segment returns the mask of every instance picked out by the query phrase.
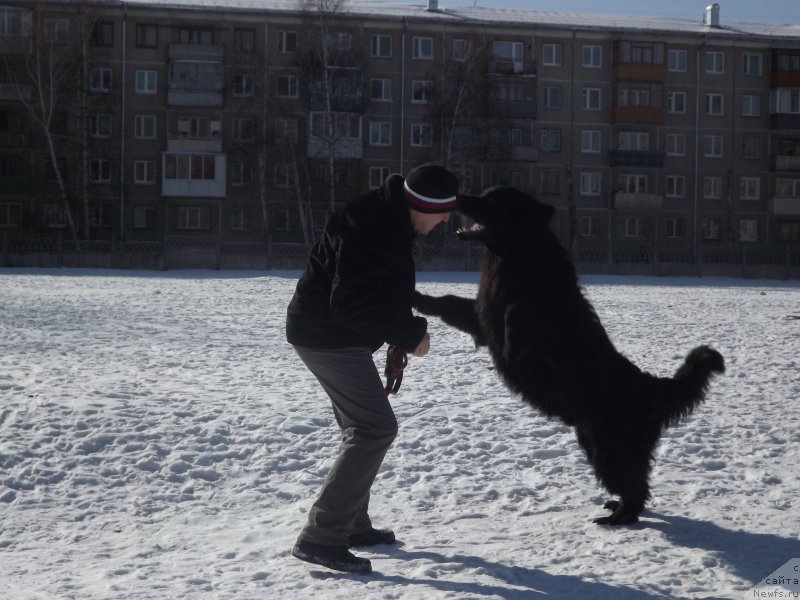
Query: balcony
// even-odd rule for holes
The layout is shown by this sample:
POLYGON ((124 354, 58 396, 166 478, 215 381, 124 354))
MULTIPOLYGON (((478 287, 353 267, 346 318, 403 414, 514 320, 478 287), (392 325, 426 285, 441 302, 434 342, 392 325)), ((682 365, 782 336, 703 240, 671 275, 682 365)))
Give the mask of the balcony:
POLYGON ((518 61, 498 59, 489 61, 488 66, 488 73, 495 75, 511 75, 535 77, 537 73, 536 66, 530 66, 526 68, 524 61, 518 61))
POLYGON ((487 116, 497 118, 519 118, 536 119, 536 103, 532 100, 526 101, 487 100, 487 116))
POLYGON ((310 158, 328 158, 329 154, 329 145, 332 145, 333 154, 336 159, 361 159, 363 155, 363 141, 359 138, 342 138, 331 141, 327 139, 311 135, 309 136, 307 153, 310 158))
POLYGON ((770 128, 774 130, 777 129, 800 129, 800 114, 782 113, 774 113, 770 115, 770 128))
POLYGON ((29 175, 19 175, 15 176, 0 176, 0 194, 30 194, 33 190, 33 178, 29 175))
POLYGON ((615 106, 613 112, 613 118, 614 122, 653 124, 663 124, 665 121, 665 109, 662 107, 622 106, 615 106))
POLYGON ((792 71, 773 71, 771 77, 771 88, 788 87, 800 87, 800 72, 792 71))
POLYGON ((772 197, 769 202, 770 204, 770 212, 775 215, 784 216, 800 216, 800 197, 772 197))
POLYGON ((800 171, 800 156, 776 155, 771 157, 771 170, 776 171, 800 171))
MULTIPOLYGON (((334 69, 329 69, 330 101, 330 110, 334 112, 363 112, 364 101, 363 96, 363 73, 361 69, 339 67, 334 69)), ((309 105, 311 111, 328 111, 328 103, 325 92, 325 85, 320 73, 316 73, 312 79, 310 87, 309 105)))
POLYGON ((198 138, 188 137, 181 134, 171 134, 167 141, 167 152, 187 152, 210 153, 222 153, 222 142, 221 135, 216 135, 210 138, 198 138))
POLYGON ((660 152, 627 150, 610 151, 610 167, 634 167, 659 168, 664 166, 664 153, 660 152))
POLYGON ((227 158, 225 154, 217 154, 177 155, 180 160, 180 164, 177 168, 171 170, 168 166, 168 162, 177 156, 163 153, 162 172, 170 175, 165 175, 162 180, 162 196, 173 197, 190 197, 194 198, 207 197, 226 197, 226 166, 227 158))
POLYGON ((26 134, 16 133, 0 132, 0 147, 9 148, 23 148, 29 146, 29 138, 26 134))
POLYGON ((614 66, 614 79, 617 81, 634 81, 657 82, 665 82, 667 74, 666 64, 623 63, 619 63, 614 66))
POLYGON ((498 161, 515 161, 534 162, 538 160, 538 149, 532 146, 489 146, 487 150, 487 159, 498 161))
POLYGON ((656 194, 640 193, 616 192, 614 196, 614 209, 654 210, 662 210, 664 196, 656 194))

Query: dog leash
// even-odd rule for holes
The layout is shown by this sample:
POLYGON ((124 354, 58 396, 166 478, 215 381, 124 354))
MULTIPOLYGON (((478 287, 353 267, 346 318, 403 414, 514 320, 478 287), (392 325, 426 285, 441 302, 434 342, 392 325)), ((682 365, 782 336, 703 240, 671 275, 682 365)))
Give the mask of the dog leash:
POLYGON ((387 379, 385 390, 387 395, 397 393, 400 387, 403 376, 403 371, 408 363, 408 358, 406 352, 398 346, 394 345, 390 345, 387 351, 386 365, 384 373, 387 379))

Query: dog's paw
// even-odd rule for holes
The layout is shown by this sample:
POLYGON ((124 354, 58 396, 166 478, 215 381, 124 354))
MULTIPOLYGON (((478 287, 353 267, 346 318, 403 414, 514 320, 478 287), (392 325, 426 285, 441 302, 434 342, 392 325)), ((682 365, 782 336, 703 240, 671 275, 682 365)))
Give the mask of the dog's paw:
POLYGON ((604 525, 615 526, 632 524, 638 522, 638 513, 627 512, 621 502, 617 500, 607 500, 602 508, 613 511, 611 515, 594 519, 593 522, 599 525, 604 525))

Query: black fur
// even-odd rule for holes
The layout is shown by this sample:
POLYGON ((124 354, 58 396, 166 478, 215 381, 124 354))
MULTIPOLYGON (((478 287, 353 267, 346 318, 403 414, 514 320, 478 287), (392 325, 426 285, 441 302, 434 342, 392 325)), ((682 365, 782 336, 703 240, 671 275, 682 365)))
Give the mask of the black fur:
POLYGON ((467 196, 459 199, 459 210, 473 219, 482 228, 459 232, 461 239, 479 239, 486 245, 486 257, 477 299, 416 294, 415 305, 420 312, 441 317, 446 323, 472 335, 478 345, 487 345, 496 366, 509 388, 537 409, 575 428, 578 440, 603 487, 621 499, 605 503, 613 514, 595 520, 599 523, 616 525, 636 522, 650 495, 648 481, 655 449, 664 429, 686 417, 703 401, 713 374, 725 372, 723 357, 707 345, 693 349, 672 378, 660 378, 643 372, 615 349, 594 310, 579 286, 576 271, 565 249, 550 230, 553 208, 512 187, 490 188, 479 197, 467 196))

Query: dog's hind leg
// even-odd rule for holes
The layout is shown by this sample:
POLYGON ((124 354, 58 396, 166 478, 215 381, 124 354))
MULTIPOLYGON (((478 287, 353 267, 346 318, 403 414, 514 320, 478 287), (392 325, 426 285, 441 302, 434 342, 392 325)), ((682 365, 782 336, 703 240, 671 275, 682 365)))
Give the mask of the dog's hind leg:
POLYGON ((603 525, 623 525, 637 522, 638 518, 650 496, 648 480, 650 469, 650 456, 639 457, 623 452, 608 452, 598 448, 594 463, 598 479, 610 493, 621 496, 619 500, 608 500, 603 507, 612 511, 611 515, 595 519, 595 523, 603 525))

